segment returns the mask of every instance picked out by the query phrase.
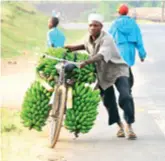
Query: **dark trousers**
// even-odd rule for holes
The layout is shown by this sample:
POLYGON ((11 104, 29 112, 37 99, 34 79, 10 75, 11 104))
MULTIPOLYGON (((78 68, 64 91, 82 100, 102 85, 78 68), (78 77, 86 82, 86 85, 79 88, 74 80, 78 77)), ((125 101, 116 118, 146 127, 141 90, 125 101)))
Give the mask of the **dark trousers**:
POLYGON ((130 91, 131 95, 132 93, 132 88, 134 84, 134 78, 131 68, 129 68, 129 77, 130 91))
MULTIPOLYGON (((134 104, 133 99, 130 93, 129 77, 120 77, 116 80, 115 85, 119 93, 119 105, 122 109, 124 112, 124 117, 125 121, 129 124, 133 123, 135 121, 134 114, 134 104)), ((105 90, 102 90, 100 87, 102 97, 103 99, 104 106, 106 107, 109 117, 109 122, 108 120, 109 125, 112 125, 113 123, 117 123, 121 122, 116 101, 116 98, 114 89, 113 85, 105 90)))

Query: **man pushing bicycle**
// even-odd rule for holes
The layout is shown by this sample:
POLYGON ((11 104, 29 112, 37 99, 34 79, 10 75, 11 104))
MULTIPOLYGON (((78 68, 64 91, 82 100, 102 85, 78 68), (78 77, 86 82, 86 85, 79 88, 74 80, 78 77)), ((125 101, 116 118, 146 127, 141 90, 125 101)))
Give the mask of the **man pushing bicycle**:
POLYGON ((132 125, 135 121, 134 110, 134 102, 132 97, 130 94, 130 88, 128 80, 129 76, 129 67, 121 57, 114 42, 112 37, 106 32, 102 31, 103 25, 103 17, 100 15, 95 13, 88 16, 89 30, 89 35, 83 44, 77 45, 66 46, 64 47, 72 51, 81 50, 86 50, 91 57, 85 61, 80 64, 80 68, 82 68, 89 64, 95 63, 96 70, 99 88, 100 88, 103 99, 104 104, 107 110, 109 117, 108 124, 111 125, 117 123, 119 127, 117 134, 118 137, 125 137, 124 126, 120 118, 118 111, 115 94, 114 89, 114 84, 119 92, 119 106, 123 109, 124 113, 124 118, 126 122, 127 126, 127 134, 129 139, 135 139, 136 135, 132 129, 132 125))

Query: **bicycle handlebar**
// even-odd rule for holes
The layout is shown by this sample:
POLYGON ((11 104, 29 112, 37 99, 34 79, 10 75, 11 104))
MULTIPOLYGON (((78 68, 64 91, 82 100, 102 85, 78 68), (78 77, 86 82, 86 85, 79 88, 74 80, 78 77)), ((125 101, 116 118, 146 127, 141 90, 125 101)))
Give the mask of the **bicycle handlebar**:
POLYGON ((76 62, 63 59, 52 56, 48 55, 46 53, 42 54, 42 55, 50 59, 56 60, 62 62, 68 62, 74 64, 79 67, 80 63, 81 62, 76 62))

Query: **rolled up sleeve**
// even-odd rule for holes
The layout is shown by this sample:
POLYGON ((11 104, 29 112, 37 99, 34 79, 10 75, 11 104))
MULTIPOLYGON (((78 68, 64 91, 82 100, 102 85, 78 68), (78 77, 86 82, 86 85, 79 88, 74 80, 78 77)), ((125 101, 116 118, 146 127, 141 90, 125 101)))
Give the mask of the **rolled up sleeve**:
POLYGON ((99 54, 103 55, 104 59, 104 60, 106 63, 111 60, 113 55, 115 55, 115 53, 118 53, 118 50, 115 44, 115 43, 110 35, 108 36, 104 39, 102 44, 100 44, 100 48, 98 52, 98 54, 99 54))

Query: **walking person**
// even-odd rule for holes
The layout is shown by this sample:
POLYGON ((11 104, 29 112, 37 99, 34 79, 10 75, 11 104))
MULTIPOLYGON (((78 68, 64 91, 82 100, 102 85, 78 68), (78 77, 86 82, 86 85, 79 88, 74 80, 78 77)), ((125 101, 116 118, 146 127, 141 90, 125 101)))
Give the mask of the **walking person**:
POLYGON ((134 19, 128 16, 128 13, 129 9, 127 5, 123 4, 118 8, 119 17, 115 20, 113 21, 111 26, 110 27, 108 32, 111 34, 119 50, 121 56, 129 66, 129 76, 130 74, 129 80, 130 88, 131 86, 130 93, 134 83, 134 77, 131 68, 135 63, 135 56, 136 50, 137 48, 138 52, 141 62, 143 62, 146 57, 146 52, 144 48, 142 37, 140 29, 138 25, 134 19))
POLYGON ((49 47, 53 47, 55 48, 60 47, 64 47, 65 41, 66 39, 64 33, 58 29, 59 21, 59 19, 55 13, 53 13, 53 15, 48 21, 48 25, 49 31, 47 33, 47 46, 49 47))
MULTIPOLYGON (((58 28, 59 22, 59 18, 57 14, 56 15, 55 11, 52 12, 52 16, 48 21, 48 25, 49 31, 47 33, 47 46, 50 47, 56 48, 60 47, 64 47, 65 41, 66 40, 65 36, 62 31, 61 32, 58 28)), ((55 96, 55 92, 54 91, 49 102, 49 105, 52 106, 53 100, 55 96)), ((50 77, 50 79, 55 79, 51 77, 50 77)))
POLYGON ((106 32, 102 31, 103 25, 103 17, 97 13, 89 15, 88 19, 89 27, 89 34, 87 38, 83 44, 77 45, 69 45, 64 47, 72 51, 81 50, 85 50, 89 53, 90 57, 89 59, 81 63, 80 66, 82 68, 89 64, 95 64, 98 83, 100 89, 103 97, 103 103, 107 110, 109 118, 108 120, 108 124, 111 125, 115 123, 120 127, 117 133, 117 137, 125 137, 124 125, 121 121, 118 110, 116 100, 114 89, 115 85, 119 93, 119 106, 123 109, 124 113, 124 118, 126 122, 128 138, 131 139, 135 139, 136 135, 133 130, 132 125, 135 120, 134 108, 133 99, 129 92, 130 88, 128 80, 129 76, 129 70, 128 66, 125 62, 121 57, 114 42, 112 37, 106 32))

